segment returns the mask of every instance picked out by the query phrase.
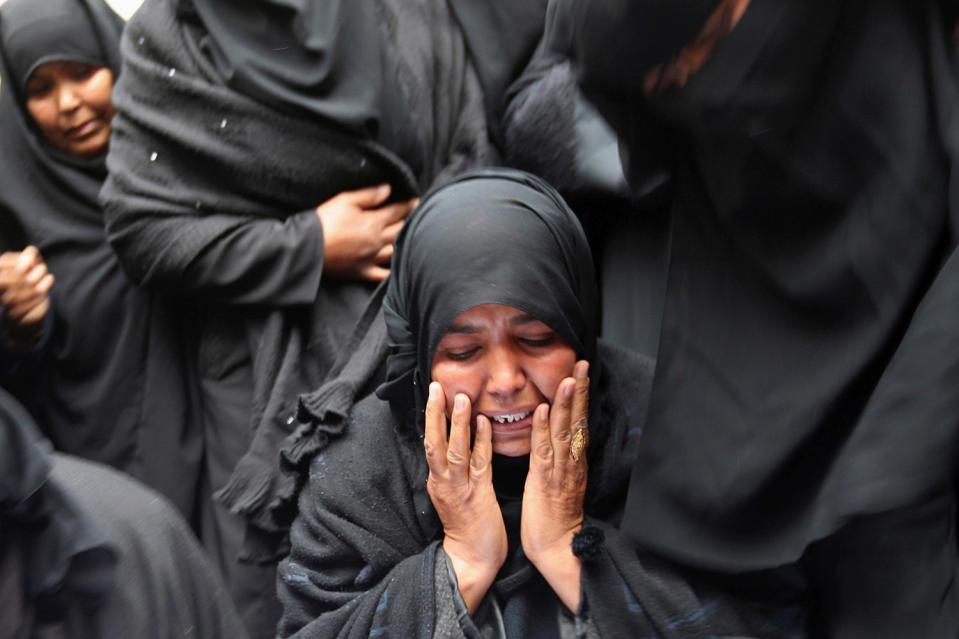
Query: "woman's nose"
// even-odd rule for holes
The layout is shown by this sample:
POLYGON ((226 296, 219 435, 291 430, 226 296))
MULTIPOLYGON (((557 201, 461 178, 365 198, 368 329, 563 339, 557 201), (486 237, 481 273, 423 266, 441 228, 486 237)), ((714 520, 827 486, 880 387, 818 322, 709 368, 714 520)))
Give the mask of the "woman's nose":
POLYGON ((79 107, 82 102, 77 91, 71 85, 65 85, 60 87, 58 94, 58 107, 61 112, 69 112, 74 110, 79 107))
POLYGON ((526 382, 525 375, 518 359, 513 352, 506 348, 496 348, 490 350, 489 359, 490 364, 488 372, 487 391, 498 398, 508 398, 523 388, 526 382))

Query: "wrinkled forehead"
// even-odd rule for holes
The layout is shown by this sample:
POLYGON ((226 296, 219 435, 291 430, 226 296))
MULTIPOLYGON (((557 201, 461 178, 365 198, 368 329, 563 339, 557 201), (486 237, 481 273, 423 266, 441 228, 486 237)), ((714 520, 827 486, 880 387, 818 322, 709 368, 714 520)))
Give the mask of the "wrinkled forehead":
POLYGON ((108 65, 89 17, 81 3, 75 0, 8 0, 0 6, 0 42, 5 60, 13 79, 22 90, 33 71, 43 63, 62 60, 82 62, 99 66, 108 65))

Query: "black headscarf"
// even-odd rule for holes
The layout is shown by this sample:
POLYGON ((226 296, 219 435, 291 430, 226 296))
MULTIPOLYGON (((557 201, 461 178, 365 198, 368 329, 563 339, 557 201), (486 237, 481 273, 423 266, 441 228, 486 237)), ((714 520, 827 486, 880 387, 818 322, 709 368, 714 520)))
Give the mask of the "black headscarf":
POLYGON ((171 316, 175 309, 157 304, 157 297, 131 285, 107 242, 98 194, 106 175, 105 157, 78 159, 50 145, 26 109, 22 86, 32 69, 46 60, 72 60, 109 67, 117 77, 120 67, 119 39, 124 23, 103 0, 9 0, 0 6, 0 59, 3 81, 0 91, 0 212, 8 212, 22 229, 25 241, 37 246, 57 280, 51 292, 53 323, 47 349, 33 361, 37 365, 10 382, 11 386, 57 449, 122 468, 160 491, 189 513, 194 491, 184 466, 197 452, 185 453, 191 417, 182 360, 171 316), (177 464, 149 465, 163 455, 167 445, 177 451, 177 464))
MULTIPOLYGON (((0 6, 0 53, 3 60, 2 71, 2 129, 19 129, 27 134, 18 143, 29 145, 34 156, 45 168, 79 192, 88 192, 87 185, 62 167, 81 168, 95 180, 97 191, 106 171, 103 157, 81 161, 52 147, 25 109, 25 86, 32 72, 41 64, 52 61, 74 61, 112 69, 115 77, 119 72, 121 61, 118 43, 124 22, 105 3, 94 0, 83 2, 76 0, 49 0, 42 2, 27 0, 9 0, 0 6)), ((92 203, 97 200, 94 190, 92 203)), ((6 153, 0 159, 6 160, 6 153)))
POLYGON ((322 2, 302 0, 191 0, 207 34, 199 44, 212 59, 221 77, 235 90, 279 110, 317 117, 360 138, 374 140, 403 157, 408 156, 407 148, 416 143, 410 132, 416 130, 399 81, 397 61, 386 41, 375 2, 371 0, 326 0, 322 2))
POLYGON ((516 307, 549 326, 573 347, 578 357, 593 360, 596 346, 597 292, 590 250, 578 220, 555 190, 537 177, 507 168, 472 171, 427 194, 408 220, 397 241, 384 308, 391 349, 386 380, 376 393, 389 401, 395 410, 405 414, 425 407, 433 353, 451 323, 464 311, 481 304, 493 303, 516 307))

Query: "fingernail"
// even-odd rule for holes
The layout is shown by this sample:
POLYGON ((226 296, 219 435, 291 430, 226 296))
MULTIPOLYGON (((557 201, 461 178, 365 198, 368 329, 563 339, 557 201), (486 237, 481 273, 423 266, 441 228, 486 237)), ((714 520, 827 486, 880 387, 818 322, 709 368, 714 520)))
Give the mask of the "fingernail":
POLYGON ((563 391, 564 395, 568 398, 572 396, 575 388, 575 381, 568 378, 563 381, 565 385, 563 391))
POLYGON ((544 403, 537 407, 538 419, 540 421, 548 421, 549 405, 544 403))
POLYGON ((429 400, 437 400, 438 396, 439 383, 435 382, 431 382, 428 388, 428 394, 429 400))
POLYGON ((465 396, 460 394, 456 396, 455 401, 455 410, 462 412, 466 409, 466 400, 465 396))
POLYGON ((578 379, 586 379, 588 376, 589 366, 589 362, 585 360, 580 360, 582 361, 577 362, 574 368, 574 377, 578 379))

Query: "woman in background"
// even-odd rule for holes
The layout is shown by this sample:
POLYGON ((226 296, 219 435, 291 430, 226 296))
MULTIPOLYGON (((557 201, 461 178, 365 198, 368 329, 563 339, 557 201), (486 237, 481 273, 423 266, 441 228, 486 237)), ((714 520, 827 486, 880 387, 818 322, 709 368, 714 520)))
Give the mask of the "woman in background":
POLYGON ((22 361, 15 378, 8 381, 58 450, 112 465, 135 476, 168 497, 188 519, 194 514, 201 446, 189 389, 189 376, 179 339, 177 310, 168 303, 158 303, 157 294, 138 289, 128 279, 107 242, 98 194, 106 174, 105 157, 112 133, 113 108, 111 93, 120 65, 118 45, 123 23, 102 0, 9 0, 0 7, 0 52, 3 80, 0 102, 0 205, 23 230, 24 239, 37 248, 57 281, 50 292, 51 314, 48 340, 41 352, 22 361))

